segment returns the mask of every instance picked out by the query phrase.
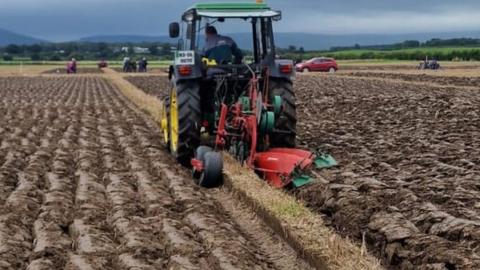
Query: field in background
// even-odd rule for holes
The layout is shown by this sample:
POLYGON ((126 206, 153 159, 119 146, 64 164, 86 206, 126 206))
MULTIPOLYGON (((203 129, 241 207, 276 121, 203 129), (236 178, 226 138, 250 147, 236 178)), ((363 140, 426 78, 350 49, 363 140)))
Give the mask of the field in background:
MULTIPOLYGON (((356 60, 337 60, 338 64, 343 65, 356 65, 360 66, 365 65, 397 65, 414 66, 414 67, 418 65, 419 61, 415 60, 399 60, 377 59, 358 59, 356 60)), ((480 61, 440 61, 441 65, 446 67, 467 66, 480 66, 480 61)))
MULTIPOLYGON (((412 48, 392 50, 368 49, 352 49, 337 51, 328 51, 321 53, 326 56, 341 59, 383 59, 418 60, 423 59, 427 56, 430 58, 435 58, 439 60, 468 59, 473 59, 480 60, 480 47, 419 47, 417 48, 412 48)), ((307 55, 310 56, 313 52, 308 52, 307 55)))
MULTIPOLYGON (((441 61, 442 70, 436 72, 426 71, 421 71, 415 70, 420 61, 391 60, 371 59, 366 60, 337 60, 339 65, 340 73, 355 71, 370 70, 389 72, 404 72, 418 74, 425 73, 438 76, 480 76, 480 61, 461 61, 457 62, 447 61, 441 61)), ((65 73, 66 65, 66 61, 35 61, 13 62, 4 62, 0 61, 0 75, 26 75, 48 73, 65 73)), ((171 61, 149 61, 149 73, 154 74, 160 74, 164 73, 166 68, 170 65, 171 61)), ((93 71, 97 68, 97 61, 78 61, 79 73, 98 73, 93 71)), ((122 61, 109 61, 109 66, 117 71, 121 71, 122 61)))
MULTIPOLYGON (((47 73, 57 73, 62 74, 66 72, 66 61, 39 61, 5 62, 0 61, 0 75, 31 75, 47 73)), ((78 61, 78 73, 97 73, 99 72, 94 72, 97 67, 97 61, 78 61)), ((170 65, 171 61, 149 61, 149 65, 148 67, 151 73, 163 73, 164 69, 170 65)), ((121 61, 109 61, 109 67, 119 70, 121 69, 123 65, 121 61)))
MULTIPOLYGON (((35 65, 44 66, 60 66, 62 67, 66 65, 66 61, 0 61, 0 66, 19 66, 23 65, 28 66, 37 66, 35 65)), ((169 66, 172 61, 161 61, 158 60, 154 61, 149 61, 149 67, 165 67, 169 66)), ((98 62, 99 61, 78 61, 78 66, 83 67, 81 66, 88 67, 96 67, 98 62)), ((111 67, 122 67, 123 65, 122 61, 107 61, 111 67)))
POLYGON ((64 66, 56 65, 0 65, 0 75, 8 76, 9 75, 23 75, 40 74, 44 72, 58 68, 64 68, 64 66))

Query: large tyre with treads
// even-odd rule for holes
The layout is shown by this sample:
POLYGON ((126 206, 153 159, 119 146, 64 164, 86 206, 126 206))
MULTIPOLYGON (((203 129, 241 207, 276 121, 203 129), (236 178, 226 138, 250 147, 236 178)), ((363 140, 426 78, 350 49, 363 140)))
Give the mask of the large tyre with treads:
POLYGON ((169 113, 169 140, 170 150, 172 154, 182 165, 189 166, 195 150, 200 144, 201 111, 200 98, 200 90, 199 83, 194 80, 189 81, 179 81, 171 88, 169 102, 170 100, 169 113))
POLYGON ((275 128, 273 134, 270 135, 270 147, 295 147, 296 143, 296 126, 297 122, 296 113, 296 100, 292 82, 285 79, 281 79, 271 78, 269 84, 269 101, 272 102, 274 96, 280 96, 282 99, 282 108, 280 113, 275 120, 275 128))

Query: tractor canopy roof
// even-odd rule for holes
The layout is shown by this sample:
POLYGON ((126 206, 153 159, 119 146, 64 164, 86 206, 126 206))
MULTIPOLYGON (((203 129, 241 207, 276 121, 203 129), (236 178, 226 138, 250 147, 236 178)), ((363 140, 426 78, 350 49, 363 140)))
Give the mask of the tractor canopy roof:
POLYGON ((231 3, 205 3, 197 4, 190 8, 184 13, 183 18, 186 21, 199 19, 200 17, 215 18, 253 18, 255 17, 272 18, 276 20, 281 20, 281 12, 277 11, 271 10, 269 6, 263 3, 233 2, 235 3, 229 2, 231 3))

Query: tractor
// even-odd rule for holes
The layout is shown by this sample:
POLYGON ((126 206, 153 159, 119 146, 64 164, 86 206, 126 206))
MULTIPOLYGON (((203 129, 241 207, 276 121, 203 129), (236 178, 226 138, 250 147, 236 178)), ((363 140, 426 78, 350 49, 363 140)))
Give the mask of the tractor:
POLYGON ((419 63, 419 64, 417 67, 418 70, 438 70, 441 68, 440 65, 436 59, 433 59, 429 60, 427 56, 426 59, 419 63))
POLYGON ((215 3, 197 4, 184 12, 181 23, 174 22, 169 25, 170 38, 179 38, 174 63, 169 69, 169 78, 172 86, 169 94, 163 102, 161 128, 168 150, 182 164, 191 168, 197 183, 203 187, 216 187, 222 184, 223 154, 228 152, 243 165, 252 169, 273 186, 278 188, 302 186, 312 181, 307 172, 313 167, 328 167, 336 165, 336 161, 329 154, 296 149, 296 104, 292 81, 295 75, 294 63, 290 60, 277 59, 274 37, 273 23, 281 20, 281 12, 273 10, 260 0, 255 3, 215 3), (203 30, 210 26, 221 24, 227 21, 246 24, 251 30, 252 50, 242 62, 229 61, 220 63, 203 55, 201 45, 203 30))

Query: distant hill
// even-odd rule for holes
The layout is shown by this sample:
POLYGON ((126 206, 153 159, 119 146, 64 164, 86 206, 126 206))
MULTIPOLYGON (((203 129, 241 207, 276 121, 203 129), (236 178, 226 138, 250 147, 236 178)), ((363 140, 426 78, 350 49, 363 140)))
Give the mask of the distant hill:
MULTIPOLYGON (((391 44, 411 40, 416 40, 423 42, 433 38, 445 39, 466 37, 475 38, 480 38, 480 32, 452 32, 448 33, 426 33, 404 34, 363 34, 341 35, 314 34, 304 33, 276 33, 275 37, 277 46, 282 48, 286 48, 291 45, 302 47, 307 50, 326 50, 335 47, 353 46, 356 44, 367 45, 391 44)), ((165 35, 157 36, 127 35, 106 35, 104 36, 93 36, 80 39, 80 41, 95 42, 119 43, 126 42, 136 43, 145 42, 176 42, 165 35)), ((235 39, 241 48, 251 48, 251 34, 247 33, 233 33, 228 35, 235 39)))
MULTIPOLYGON (((333 47, 354 46, 355 44, 366 45, 371 45, 390 44, 402 42, 406 40, 416 40, 423 42, 435 38, 443 39, 469 37, 470 38, 480 38, 480 32, 453 32, 451 33, 427 33, 405 34, 372 34, 338 35, 299 33, 277 33, 275 36, 275 41, 278 47, 286 48, 290 45, 293 45, 297 47, 303 47, 307 50, 327 50, 333 47)), ((250 34, 232 34, 231 36, 237 41, 240 47, 251 47, 250 34)))
MULTIPOLYGON (((480 32, 457 32, 435 33, 394 34, 357 34, 341 35, 321 34, 299 33, 284 33, 278 32, 275 37, 277 46, 283 48, 287 48, 290 44, 299 47, 304 47, 305 50, 326 50, 332 47, 341 47, 354 46, 355 44, 364 45, 369 45, 392 44, 402 42, 406 40, 416 40, 424 42, 433 38, 445 39, 466 37, 473 38, 480 38, 480 32)), ((168 42, 175 43, 176 39, 171 39, 166 35, 151 36, 145 35, 100 35, 81 38, 76 41, 87 42, 126 43, 159 42, 168 42)), ((47 42, 43 40, 11 32, 0 28, 0 46, 4 46, 10 44, 26 45, 30 44, 47 42)), ((228 35, 235 39, 241 48, 248 49, 252 48, 251 33, 233 33, 228 35)), ((204 38, 200 37, 201 41, 204 38)))
POLYGON ((47 42, 47 41, 28 36, 15 33, 4 29, 0 29, 0 46, 5 46, 10 44, 23 45, 29 45, 37 43, 42 43, 47 42))

